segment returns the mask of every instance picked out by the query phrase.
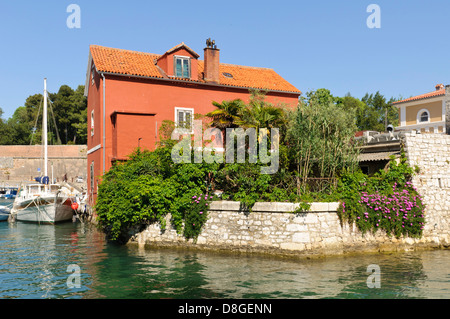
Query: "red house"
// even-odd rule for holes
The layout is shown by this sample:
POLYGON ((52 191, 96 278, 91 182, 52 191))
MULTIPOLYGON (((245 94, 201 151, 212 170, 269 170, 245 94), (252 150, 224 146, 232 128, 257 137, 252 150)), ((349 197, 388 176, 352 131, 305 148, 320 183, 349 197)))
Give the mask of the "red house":
POLYGON ((285 80, 272 69, 219 63, 219 51, 213 41, 208 40, 204 53, 204 60, 194 51, 183 43, 176 46, 161 55, 92 45, 90 47, 85 93, 88 103, 88 192, 91 206, 96 197, 98 182, 101 175, 110 168, 114 161, 125 159, 138 145, 151 150, 155 148, 159 128, 164 120, 174 121, 176 125, 190 121, 194 113, 205 114, 213 110, 212 101, 220 102, 239 98, 247 102, 250 96, 249 89, 261 89, 267 91, 266 100, 275 104, 282 103, 296 107, 301 92, 285 80))

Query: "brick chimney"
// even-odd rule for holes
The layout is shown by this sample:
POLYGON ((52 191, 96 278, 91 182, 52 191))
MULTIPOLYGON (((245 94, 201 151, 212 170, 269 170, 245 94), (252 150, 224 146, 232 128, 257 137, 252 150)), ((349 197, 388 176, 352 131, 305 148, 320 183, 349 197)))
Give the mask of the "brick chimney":
POLYGON ((209 38, 206 42, 207 47, 204 50, 204 81, 214 83, 219 83, 219 72, 220 54, 220 50, 216 48, 215 41, 209 38))
POLYGON ((436 90, 437 91, 438 91, 444 88, 444 85, 442 84, 438 84, 435 86, 436 90))

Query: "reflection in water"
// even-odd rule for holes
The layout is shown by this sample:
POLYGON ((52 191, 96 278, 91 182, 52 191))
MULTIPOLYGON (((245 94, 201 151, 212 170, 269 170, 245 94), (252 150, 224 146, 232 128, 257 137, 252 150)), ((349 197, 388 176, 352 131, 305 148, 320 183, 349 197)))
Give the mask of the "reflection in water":
MULTIPOLYGON (((95 241, 96 233, 88 232, 81 242, 77 239, 82 230, 75 224, 49 225, 39 225, 23 223, 8 224, 3 222, 0 226, 0 279, 1 283, 0 298, 57 298, 80 297, 89 289, 85 286, 79 289, 67 290, 67 279, 70 274, 67 270, 69 265, 81 263, 80 267, 86 269, 100 258, 107 257, 100 252, 104 247, 104 242, 95 241), (96 248, 96 243, 102 244, 96 248)), ((82 270, 81 278, 87 283, 91 280, 86 271, 84 275, 82 270)))
POLYGON ((252 256, 159 249, 144 249, 133 246, 119 246, 106 243, 103 235, 93 226, 69 223, 54 226, 17 223, 13 224, 0 223, 0 298, 116 298, 120 299, 171 298, 322 298, 450 298, 450 280, 448 266, 450 259, 450 251, 432 251, 407 253, 375 254, 327 258, 315 260, 291 260, 252 256), (381 271, 380 278, 381 288, 368 289, 366 282, 369 274, 367 266, 377 264, 381 271), (74 264, 81 268, 81 288, 68 288, 67 281, 71 274, 67 267, 74 264))

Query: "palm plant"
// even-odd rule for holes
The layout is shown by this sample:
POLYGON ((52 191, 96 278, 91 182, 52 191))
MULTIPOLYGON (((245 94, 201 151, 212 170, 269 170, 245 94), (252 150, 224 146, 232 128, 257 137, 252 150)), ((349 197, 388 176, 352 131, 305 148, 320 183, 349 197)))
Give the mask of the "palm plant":
POLYGON ((211 119, 212 119, 211 126, 221 129, 242 127, 243 128, 269 128, 267 129, 283 126, 286 122, 284 109, 273 105, 265 101, 265 94, 258 91, 253 91, 247 106, 242 100, 238 99, 230 101, 224 101, 220 103, 213 101, 212 103, 217 109, 205 115, 211 119))
POLYGON ((241 126, 247 128, 253 127, 257 129, 264 128, 270 129, 271 128, 277 128, 283 123, 284 119, 284 112, 281 108, 273 106, 269 104, 257 104, 247 108, 243 110, 242 117, 236 122, 241 126))
POLYGON ((212 103, 216 108, 215 110, 208 113, 205 115, 212 120, 211 122, 211 126, 224 130, 227 128, 237 128, 241 122, 241 117, 242 113, 246 106, 244 102, 240 99, 236 99, 231 101, 224 101, 221 103, 214 101, 212 103))

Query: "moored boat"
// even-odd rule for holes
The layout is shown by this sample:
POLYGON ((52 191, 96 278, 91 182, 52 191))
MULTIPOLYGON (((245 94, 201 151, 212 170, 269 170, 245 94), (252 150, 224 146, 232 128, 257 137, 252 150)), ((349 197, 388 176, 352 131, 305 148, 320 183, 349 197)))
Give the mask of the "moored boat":
POLYGON ((17 194, 18 189, 17 187, 13 187, 7 186, 9 187, 0 187, 0 198, 9 199, 14 199, 17 194))
POLYGON ((5 221, 7 221, 10 215, 10 208, 7 206, 0 206, 0 222, 5 221))
POLYGON ((72 220, 74 212, 71 206, 75 196, 65 187, 53 184, 49 184, 48 169, 48 147, 47 124, 47 82, 44 78, 44 102, 42 132, 44 147, 44 175, 35 179, 39 184, 33 184, 23 185, 19 190, 19 194, 16 196, 11 213, 13 219, 18 221, 40 223, 54 223, 72 220))
POLYGON ((75 197, 70 194, 63 188, 58 185, 30 184, 21 188, 15 200, 11 212, 15 220, 24 222, 45 223, 57 223, 72 220, 74 212, 71 206, 75 197))

